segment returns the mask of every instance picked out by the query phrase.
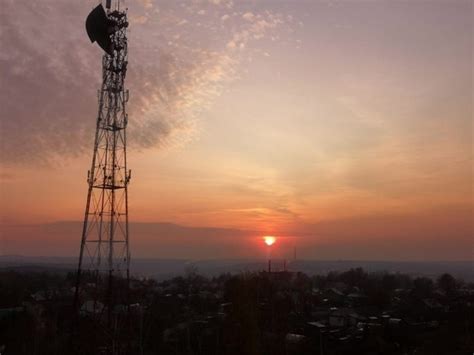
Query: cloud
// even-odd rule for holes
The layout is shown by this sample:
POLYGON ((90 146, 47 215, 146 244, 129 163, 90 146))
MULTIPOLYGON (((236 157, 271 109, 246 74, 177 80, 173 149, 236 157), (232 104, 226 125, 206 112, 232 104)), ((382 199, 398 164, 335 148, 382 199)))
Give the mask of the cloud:
POLYGON ((153 7, 153 1, 151 0, 137 0, 144 8, 149 9, 153 7))
MULTIPOLYGON (((96 91, 101 81, 100 50, 96 45, 90 44, 84 30, 84 20, 91 9, 89 5, 77 2, 65 4, 58 0, 19 3, 12 0, 3 2, 0 17, 2 51, 0 57, 1 93, 0 97, 1 125, 0 162, 9 165, 52 162, 88 153, 91 148, 97 107, 96 91)), ((129 34, 129 67, 126 83, 130 90, 129 113, 130 144, 132 149, 139 149, 181 144, 192 137, 196 120, 220 94, 226 85, 237 77, 241 58, 233 53, 234 46, 242 51, 255 38, 260 38, 279 24, 280 17, 266 11, 247 20, 234 23, 231 30, 216 33, 216 24, 229 17, 226 13, 234 4, 230 1, 213 1, 206 5, 215 8, 212 12, 202 8, 203 4, 189 2, 183 7, 173 3, 161 5, 158 13, 153 0, 138 0, 140 6, 133 6, 133 2, 128 4, 132 29, 129 34), (198 24, 193 19, 193 14, 200 14, 198 24), (207 39, 213 40, 210 44, 204 44, 207 39)))
MULTIPOLYGON (((382 215, 326 221, 313 224, 298 223, 298 229, 278 230, 278 245, 275 245, 285 258, 297 245, 299 257, 309 259, 392 260, 470 260, 472 240, 472 207, 460 206, 447 206, 416 214, 382 215)), ((262 237, 268 230, 201 227, 193 227, 164 223, 144 223, 130 222, 130 228, 133 239, 134 257, 209 258, 210 254, 222 257, 258 257, 260 252, 258 245, 262 237)), ((0 250, 4 254, 49 255, 76 256, 82 223, 78 221, 31 225, 14 225, 0 224, 0 250)), ((265 216, 268 211, 257 209, 244 211, 234 211, 265 216)))
POLYGON ((249 12, 246 12, 246 13, 242 15, 242 17, 243 19, 248 21, 252 21, 254 18, 255 17, 253 13, 249 12))
POLYGON ((146 16, 141 15, 139 16, 135 16, 131 15, 129 18, 129 20, 132 25, 137 24, 144 24, 148 21, 148 17, 146 16))

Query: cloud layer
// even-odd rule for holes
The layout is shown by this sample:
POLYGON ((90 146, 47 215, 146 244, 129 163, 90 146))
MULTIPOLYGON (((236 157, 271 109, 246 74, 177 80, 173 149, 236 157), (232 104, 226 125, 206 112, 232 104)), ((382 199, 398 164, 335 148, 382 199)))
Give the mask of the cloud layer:
MULTIPOLYGON (((391 216, 380 216, 321 222, 311 225, 300 225, 300 231, 287 235, 277 235, 278 239, 272 250, 272 256, 279 258, 290 258, 296 246, 298 250, 298 258, 304 259, 389 260, 469 260, 471 253, 471 224, 472 210, 463 207, 450 209, 440 209, 418 216, 403 215, 391 216)), ((133 258, 147 257, 174 258, 260 258, 265 257, 268 251, 262 241, 264 231, 226 228, 192 227, 166 223, 137 223, 131 222, 130 228, 133 239, 133 258)), ((31 225, 0 225, 0 251, 0 255, 18 254, 42 256, 72 256, 77 254, 82 222, 60 222, 56 223, 31 225)))
MULTIPOLYGON (((240 63, 259 51, 247 49, 252 41, 259 41, 272 34, 287 21, 282 15, 266 11, 252 12, 247 9, 236 9, 231 1, 188 2, 159 4, 151 0, 128 1, 131 26, 129 37, 130 68, 127 79, 131 94, 129 111, 131 146, 138 149, 181 143, 192 137, 196 120, 222 91, 228 83, 238 77, 240 63)), ((47 0, 39 2, 18 2, 8 0, 2 4, 0 37, 3 49, 0 55, 1 96, 1 162, 10 165, 36 162, 49 163, 54 160, 81 155, 91 148, 97 105, 95 89, 100 86, 100 49, 89 43, 84 28, 84 19, 96 2, 65 3, 58 0, 47 0)))

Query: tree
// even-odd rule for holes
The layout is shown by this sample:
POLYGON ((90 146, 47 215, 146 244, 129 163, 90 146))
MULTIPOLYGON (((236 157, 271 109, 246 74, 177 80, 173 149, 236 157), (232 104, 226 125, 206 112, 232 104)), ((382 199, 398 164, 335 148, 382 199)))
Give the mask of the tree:
POLYGON ((430 297, 433 291, 434 285, 432 280, 428 278, 424 277, 417 277, 413 282, 413 294, 417 297, 421 299, 430 297))
POLYGON ((456 288, 456 282, 455 278, 451 275, 447 273, 446 273, 437 278, 437 286, 449 296, 453 294, 455 292, 456 288))

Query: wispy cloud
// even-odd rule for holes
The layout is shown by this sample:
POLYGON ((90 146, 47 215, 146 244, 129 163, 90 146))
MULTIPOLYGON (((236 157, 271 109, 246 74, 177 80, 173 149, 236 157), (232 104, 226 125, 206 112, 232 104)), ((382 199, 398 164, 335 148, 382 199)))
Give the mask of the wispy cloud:
MULTIPOLYGON (((239 77, 240 64, 243 59, 256 53, 247 48, 252 40, 260 40, 284 23, 284 16, 265 10, 240 11, 232 1, 186 2, 179 4, 149 0, 138 0, 128 3, 132 27, 130 33, 130 69, 126 80, 131 92, 129 112, 130 116, 131 146, 138 149, 164 146, 184 142, 192 137, 196 121, 229 83, 239 77), (216 31, 227 22, 232 25, 221 31, 216 31)), ((88 42, 84 29, 84 20, 92 6, 82 3, 63 3, 58 0, 20 3, 8 0, 2 4, 1 21, 1 40, 3 49, 0 55, 2 93, 0 97, 2 133, 0 161, 9 164, 40 162, 47 163, 59 158, 81 155, 91 147, 96 109, 95 89, 100 85, 100 50, 88 42)))

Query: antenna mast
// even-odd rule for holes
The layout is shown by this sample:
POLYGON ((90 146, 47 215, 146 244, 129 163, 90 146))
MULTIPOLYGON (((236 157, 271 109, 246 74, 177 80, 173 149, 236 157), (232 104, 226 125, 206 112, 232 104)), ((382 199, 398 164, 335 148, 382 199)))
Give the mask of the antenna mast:
POLYGON ((102 84, 98 96, 98 113, 93 154, 91 167, 87 175, 88 188, 76 282, 74 305, 75 312, 80 313, 79 322, 95 329, 97 343, 89 346, 95 349, 85 349, 83 353, 115 355, 127 353, 123 342, 128 324, 130 261, 128 215, 128 186, 132 172, 127 168, 126 130, 128 119, 126 109, 129 93, 124 84, 128 64, 127 35, 126 31, 128 24, 126 11, 120 11, 118 0, 115 10, 111 10, 111 0, 106 0, 106 11, 100 3, 89 15, 86 21, 86 28, 91 42, 97 42, 104 52, 102 59, 102 84))

